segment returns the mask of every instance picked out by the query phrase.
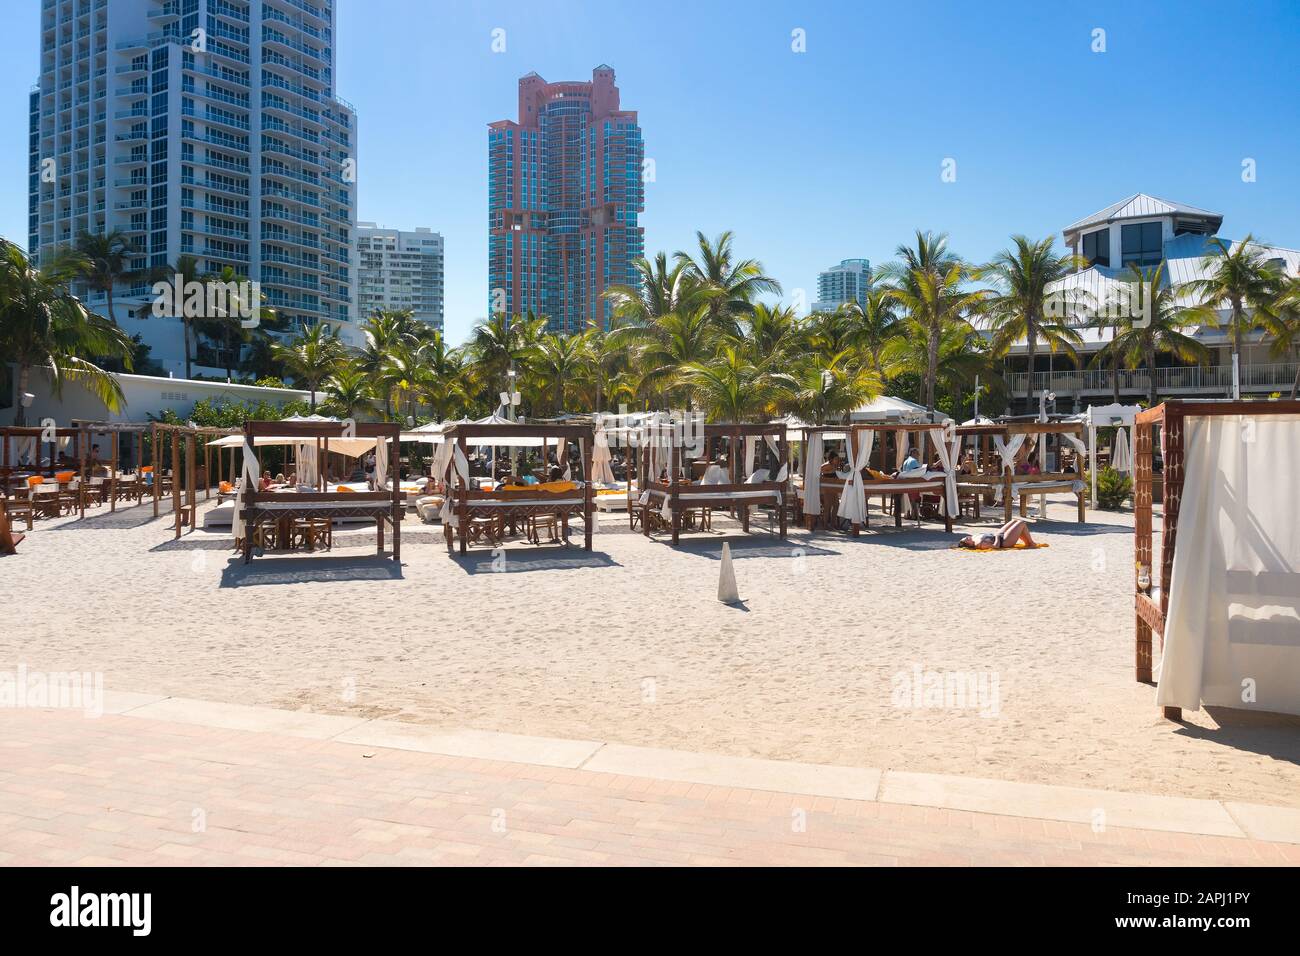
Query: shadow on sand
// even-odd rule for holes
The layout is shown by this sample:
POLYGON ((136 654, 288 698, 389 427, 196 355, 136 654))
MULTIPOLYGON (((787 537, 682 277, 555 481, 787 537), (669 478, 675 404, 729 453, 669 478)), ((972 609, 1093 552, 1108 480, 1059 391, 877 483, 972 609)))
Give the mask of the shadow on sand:
POLYGON ((499 573, 517 573, 538 571, 622 567, 606 553, 594 550, 589 552, 579 547, 554 546, 549 545, 537 547, 527 546, 488 550, 472 550, 463 555, 457 551, 448 556, 468 574, 499 573))
POLYGON ((382 581, 403 579, 402 565, 392 561, 390 555, 364 557, 348 556, 335 557, 327 553, 317 552, 295 556, 255 558, 250 564, 244 564, 241 558, 233 557, 223 569, 220 588, 233 588, 257 585, 271 585, 344 581, 382 581))
POLYGON ((1205 707, 1206 711, 1218 726, 1212 729, 1183 723, 1174 733, 1206 741, 1239 751, 1254 753, 1294 765, 1300 765, 1300 716, 1277 713, 1259 713, 1221 707, 1205 707))

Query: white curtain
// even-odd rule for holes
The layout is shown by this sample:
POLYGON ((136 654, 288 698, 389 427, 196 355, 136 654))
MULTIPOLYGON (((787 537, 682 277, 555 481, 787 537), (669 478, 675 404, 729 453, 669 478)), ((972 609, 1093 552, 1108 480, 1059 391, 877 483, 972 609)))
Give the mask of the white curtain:
POLYGON ((754 471, 754 461, 758 445, 758 436, 745 436, 744 441, 743 479, 748 480, 754 471))
POLYGON ((237 542, 245 536, 244 520, 242 515, 246 490, 250 488, 255 488, 260 476, 260 468, 256 452, 252 444, 246 437, 243 445, 242 468, 242 478, 238 485, 234 502, 234 512, 232 520, 232 533, 237 542))
POLYGON ((379 491, 387 490, 388 444, 388 440, 382 437, 377 439, 374 453, 375 457, 375 488, 379 491))
POLYGON ((855 524, 862 525, 866 522, 867 509, 862 474, 862 470, 867 467, 874 441, 875 430, 868 429, 856 432, 849 431, 849 445, 857 437, 858 445, 849 476, 845 483, 837 512, 838 516, 855 524))
POLYGON ((1185 475, 1156 704, 1197 711, 1202 704, 1300 715, 1300 498, 1294 486, 1300 455, 1300 415, 1223 416, 1186 417, 1184 425, 1185 475))
POLYGON ((959 512, 959 503, 957 490, 956 471, 957 465, 960 460, 960 452, 962 437, 955 433, 955 426, 952 431, 951 445, 946 434, 936 437, 935 444, 944 472, 948 516, 956 516, 959 512))
MULTIPOLYGON (((1029 436, 1023 433, 1011 436, 1009 440, 1004 442, 1000 436, 993 436, 993 443, 1001 462, 1001 475, 1008 468, 1014 469, 1016 456, 1029 436)), ((1000 481, 995 487, 995 501, 1001 503, 1003 496, 1003 485, 1000 481)))
POLYGON ((295 448, 295 457, 297 470, 295 483, 316 488, 319 473, 316 443, 310 443, 296 443, 295 448))
POLYGON ((814 517, 819 516, 821 511, 820 487, 824 440, 822 431, 814 431, 806 435, 807 447, 804 480, 804 500, 803 509, 805 514, 814 517))

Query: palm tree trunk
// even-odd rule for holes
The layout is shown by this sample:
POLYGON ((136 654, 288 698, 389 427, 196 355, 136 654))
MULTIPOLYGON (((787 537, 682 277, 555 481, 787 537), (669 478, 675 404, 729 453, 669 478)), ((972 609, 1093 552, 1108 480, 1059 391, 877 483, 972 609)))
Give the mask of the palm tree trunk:
POLYGON ((107 317, 110 322, 117 323, 114 313, 113 292, 112 285, 111 282, 106 291, 107 317))
POLYGON ((936 324, 930 331, 928 345, 926 387, 926 394, 927 410, 933 413, 935 405, 935 397, 940 333, 940 329, 936 324))
POLYGON ((18 373, 17 394, 18 402, 15 413, 14 424, 21 427, 26 425, 26 409, 22 400, 28 390, 31 366, 26 364, 20 364, 18 373))
POLYGON ((1147 351, 1146 362, 1148 368, 1149 382, 1149 407, 1155 408, 1157 402, 1157 398, 1155 354, 1154 348, 1147 351))
POLYGON ((1036 354, 1036 336, 1031 328, 1027 337, 1027 352, 1028 368, 1026 398, 1027 403, 1026 414, 1033 412, 1033 388, 1036 354))
MULTIPOLYGON (((1239 377, 1241 364, 1242 340, 1242 327, 1243 311, 1239 301, 1233 300, 1233 352, 1236 358, 1236 366, 1238 370, 1236 381, 1240 381, 1239 377)), ((1238 398, 1239 394, 1234 394, 1232 398, 1238 398)))

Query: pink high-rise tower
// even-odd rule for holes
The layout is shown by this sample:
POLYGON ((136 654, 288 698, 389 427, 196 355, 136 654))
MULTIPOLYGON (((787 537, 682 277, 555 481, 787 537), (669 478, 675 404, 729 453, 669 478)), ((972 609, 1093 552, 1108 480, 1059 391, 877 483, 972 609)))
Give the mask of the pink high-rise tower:
POLYGON ((603 64, 594 69, 591 82, 547 82, 534 72, 519 80, 518 121, 503 120, 489 124, 489 310, 516 315, 530 311, 548 317, 550 330, 575 333, 589 327, 608 327, 610 310, 601 293, 610 285, 638 283, 632 262, 643 254, 643 229, 637 220, 644 207, 642 168, 644 150, 636 112, 621 110, 613 69, 603 64))

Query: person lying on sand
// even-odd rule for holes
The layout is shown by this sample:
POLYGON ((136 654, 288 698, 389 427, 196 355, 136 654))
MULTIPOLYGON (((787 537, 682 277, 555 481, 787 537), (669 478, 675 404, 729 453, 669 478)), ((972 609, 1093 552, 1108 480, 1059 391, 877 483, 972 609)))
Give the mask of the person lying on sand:
POLYGON ((968 535, 958 542, 959 547, 975 550, 998 550, 1014 548, 1019 541, 1023 541, 1026 548, 1035 548, 1036 544, 1031 535, 1027 524, 1023 519, 1015 518, 1005 524, 994 534, 983 534, 978 538, 968 535))

